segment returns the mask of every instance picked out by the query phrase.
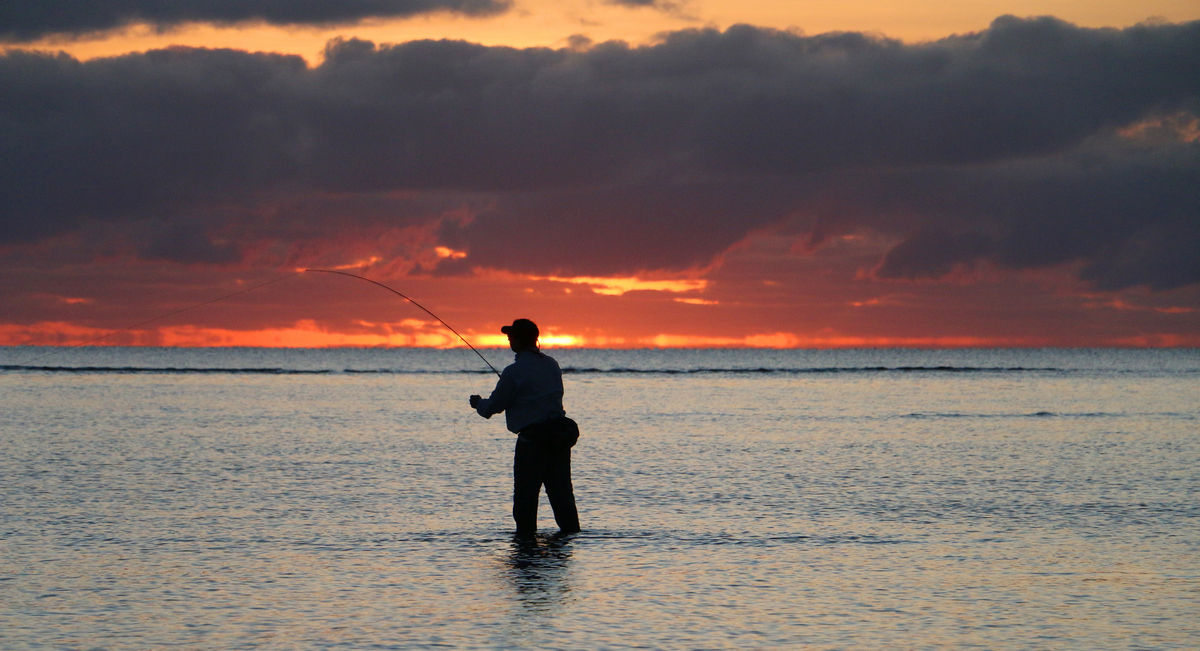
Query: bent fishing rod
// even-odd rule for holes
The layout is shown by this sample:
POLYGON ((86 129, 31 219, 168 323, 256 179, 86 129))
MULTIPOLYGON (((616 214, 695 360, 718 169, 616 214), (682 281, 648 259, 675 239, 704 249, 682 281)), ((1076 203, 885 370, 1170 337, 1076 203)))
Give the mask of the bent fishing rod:
POLYGON ((68 350, 84 346, 133 329, 194 309, 208 305, 282 281, 307 272, 334 274, 355 278, 378 286, 402 298, 428 314, 457 337, 468 347, 499 377, 500 372, 468 341, 447 323, 431 311, 408 296, 380 282, 358 275, 336 270, 316 269, 304 269, 281 277, 201 303, 170 312, 136 324, 112 331, 98 337, 70 346, 57 349, 51 352, 15 365, 18 366, 27 366, 32 363, 68 350))
POLYGON ((370 279, 366 277, 335 270, 311 269, 305 269, 304 272, 311 272, 335 274, 359 279, 383 288, 399 296, 431 316, 456 336, 475 353, 498 377, 500 373, 485 357, 460 334, 456 330, 435 314, 406 295, 382 283, 370 279))

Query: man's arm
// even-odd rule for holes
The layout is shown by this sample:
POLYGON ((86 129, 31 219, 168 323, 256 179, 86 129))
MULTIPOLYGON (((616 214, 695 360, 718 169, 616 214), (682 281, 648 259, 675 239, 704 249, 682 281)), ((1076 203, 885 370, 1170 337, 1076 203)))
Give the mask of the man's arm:
POLYGON ((516 394, 516 382, 507 374, 503 373, 490 397, 485 399, 475 395, 471 396, 471 404, 480 416, 490 419, 491 416, 502 412, 511 404, 516 394))

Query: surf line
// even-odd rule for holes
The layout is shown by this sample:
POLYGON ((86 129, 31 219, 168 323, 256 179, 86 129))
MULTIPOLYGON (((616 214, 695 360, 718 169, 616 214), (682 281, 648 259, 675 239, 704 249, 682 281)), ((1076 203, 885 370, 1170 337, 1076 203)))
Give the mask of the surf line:
POLYGON ((316 269, 303 269, 287 275, 241 290, 207 301, 167 313, 105 334, 78 344, 57 349, 49 353, 21 362, 15 366, 26 366, 45 358, 99 341, 112 336, 194 309, 222 301, 308 272, 334 274, 357 279, 376 285, 402 298, 431 316, 456 336, 468 347, 499 377, 500 372, 468 341, 451 326, 431 311, 408 296, 380 282, 358 275, 336 270, 316 269))

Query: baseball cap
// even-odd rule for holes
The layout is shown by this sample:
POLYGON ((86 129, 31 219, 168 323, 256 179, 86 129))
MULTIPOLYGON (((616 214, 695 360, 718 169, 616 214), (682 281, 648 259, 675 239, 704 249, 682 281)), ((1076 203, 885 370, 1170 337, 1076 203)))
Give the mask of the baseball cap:
POLYGON ((503 326, 500 332, 514 338, 524 340, 537 339, 540 333, 537 325, 531 320, 521 318, 514 321, 511 325, 503 326))

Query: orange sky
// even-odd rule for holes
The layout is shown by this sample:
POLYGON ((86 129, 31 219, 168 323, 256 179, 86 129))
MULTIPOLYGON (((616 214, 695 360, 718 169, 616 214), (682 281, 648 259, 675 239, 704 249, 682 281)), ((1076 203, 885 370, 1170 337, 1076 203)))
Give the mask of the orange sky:
POLYGON ((875 32, 908 41, 920 41, 984 29, 995 17, 1006 14, 1021 16, 1051 15, 1087 27, 1124 27, 1148 20, 1186 21, 1200 19, 1200 5, 1190 0, 1150 0, 1134 3, 1121 0, 967 0, 949 3, 938 0, 690 0, 674 3, 679 9, 668 11, 627 7, 598 0, 518 0, 513 10, 498 16, 476 18, 444 13, 399 20, 371 20, 362 24, 327 27, 225 26, 195 24, 163 33, 148 26, 134 26, 119 34, 102 34, 76 41, 53 38, 21 46, 66 51, 81 59, 177 45, 236 48, 298 54, 316 63, 327 40, 339 36, 352 36, 383 43, 395 43, 419 39, 460 39, 491 45, 564 47, 572 35, 583 35, 597 42, 617 39, 639 44, 653 40, 660 32, 707 26, 723 28, 740 23, 801 31, 812 34, 839 31, 875 32))
MULTIPOLYGON (((740 215, 684 227, 595 230, 594 240, 573 240, 581 262, 536 270, 533 263, 503 268, 503 251, 487 253, 491 236, 476 228, 533 214, 505 206, 507 194, 484 188, 460 200, 417 189, 378 194, 379 202, 432 202, 401 221, 347 216, 346 195, 321 190, 318 202, 294 205, 283 199, 222 199, 214 210, 253 216, 254 223, 154 213, 132 220, 78 218, 61 231, 0 242, 0 265, 6 278, 0 315, 0 345, 73 344, 308 267, 338 268, 368 276, 412 295, 481 347, 503 345, 498 327, 518 316, 537 320, 549 346, 959 347, 963 346, 1200 346, 1200 290, 1195 282, 1096 281, 1086 256, 1062 263, 1032 262, 1011 254, 953 265, 929 277, 892 274, 883 261, 925 230, 886 222, 912 207, 879 209, 875 217, 824 194, 718 238, 710 231, 740 215), (155 223, 168 224, 180 238, 192 237, 189 224, 208 223, 204 255, 149 254, 163 237, 155 223), (603 262, 611 252, 635 249, 643 262, 603 262), (235 243, 240 257, 221 258, 215 251, 235 243), (695 246, 695 255, 677 254, 675 248, 695 246)), ((318 66, 325 43, 333 37, 356 37, 384 44, 443 37, 490 45, 564 48, 617 39, 636 44, 658 43, 663 32, 744 23, 812 35, 835 31, 865 31, 916 43, 986 29, 998 15, 1052 15, 1082 27, 1127 27, 1146 20, 1171 23, 1200 19, 1200 4, 1175 0, 958 2, 726 0, 682 1, 664 9, 626 7, 598 0, 518 0, 509 12, 477 19, 447 14, 321 27, 195 24, 160 31, 144 25, 72 40, 57 37, 4 46, 11 50, 63 51, 81 60, 178 45, 298 54, 318 66)), ((424 314, 374 286, 310 273, 113 336, 100 344, 192 346, 452 346, 458 341, 424 314)), ((1127 141, 1151 148, 1165 136, 1172 147, 1200 146, 1200 123, 1181 113, 1173 123, 1140 119, 1119 134, 1097 129, 1106 152, 1127 141)), ((542 222, 529 221, 539 244, 566 260, 542 222)), ((1055 152, 1041 151, 1013 161, 1033 165, 1055 152)), ((584 215, 602 209, 575 199, 584 215)), ((635 216, 613 213, 609 216, 639 224, 635 216)), ((969 164, 954 173, 973 174, 969 164)))

